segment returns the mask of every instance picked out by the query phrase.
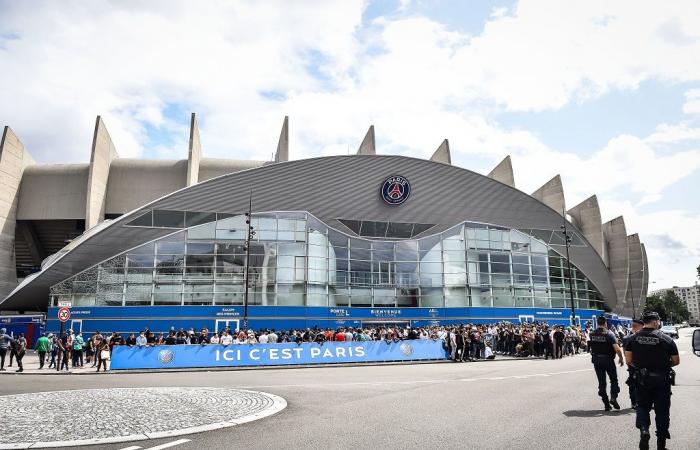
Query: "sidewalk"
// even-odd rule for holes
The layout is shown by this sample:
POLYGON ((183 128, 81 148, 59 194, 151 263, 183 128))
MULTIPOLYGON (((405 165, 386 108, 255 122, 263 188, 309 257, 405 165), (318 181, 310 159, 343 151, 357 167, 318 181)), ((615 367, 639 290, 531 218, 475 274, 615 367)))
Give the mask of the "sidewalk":
MULTIPOLYGON (((451 360, 445 359, 440 360, 391 361, 381 362, 351 363, 269 366, 240 366, 214 367, 165 369, 134 369, 99 372, 101 374, 118 374, 151 373, 218 371, 290 369, 315 368, 396 365, 436 364, 455 363, 451 360)), ((13 361, 13 367, 8 367, 9 359, 9 353, 6 359, 5 372, 0 372, 0 376, 6 375, 96 375, 96 367, 92 367, 92 362, 87 363, 82 367, 69 367, 69 371, 64 370, 58 371, 54 368, 49 369, 50 358, 49 357, 43 369, 39 369, 39 361, 38 354, 32 350, 26 354, 23 360, 24 370, 21 374, 16 372, 18 365, 13 361)), ((502 361, 526 361, 543 360, 543 357, 536 357, 522 358, 498 354, 494 360, 481 359, 463 364, 481 363, 490 363, 502 361)), ((586 352, 574 356, 588 355, 586 352)))

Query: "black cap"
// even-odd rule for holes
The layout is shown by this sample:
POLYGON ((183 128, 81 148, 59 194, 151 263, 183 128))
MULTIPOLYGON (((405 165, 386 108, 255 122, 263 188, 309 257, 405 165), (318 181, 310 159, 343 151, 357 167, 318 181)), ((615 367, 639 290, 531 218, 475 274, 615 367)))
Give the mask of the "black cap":
POLYGON ((644 325, 644 324, 643 320, 639 319, 633 319, 632 322, 636 324, 643 325, 644 325))
POLYGON ((643 322, 646 323, 655 320, 660 320, 660 317, 658 313, 654 312, 645 312, 642 317, 643 322))

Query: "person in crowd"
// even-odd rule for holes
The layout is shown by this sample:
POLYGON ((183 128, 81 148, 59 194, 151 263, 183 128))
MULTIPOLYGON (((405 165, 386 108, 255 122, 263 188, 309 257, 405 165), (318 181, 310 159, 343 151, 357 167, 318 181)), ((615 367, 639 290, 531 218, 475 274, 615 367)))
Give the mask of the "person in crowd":
POLYGON ((131 333, 127 338, 125 344, 130 347, 136 346, 136 337, 134 333, 131 333))
POLYGON ((49 341, 50 347, 50 355, 51 359, 48 367, 49 369, 57 367, 56 366, 57 357, 58 353, 57 336, 50 332, 47 337, 49 341))
POLYGON ((17 354, 17 341, 16 339, 12 339, 11 338, 9 347, 10 353, 9 362, 8 367, 12 367, 13 363, 13 360, 16 358, 17 354))
POLYGON ((171 329, 167 337, 165 338, 164 343, 166 345, 177 345, 178 341, 174 330, 171 329))
POLYGON ((135 340, 135 345, 139 347, 140 348, 142 348, 148 345, 148 341, 146 335, 146 331, 141 331, 139 335, 135 340))
POLYGON ((99 330, 96 330, 92 337, 92 348, 95 356, 91 367, 95 367, 99 364, 100 354, 99 350, 102 344, 105 339, 103 335, 101 334, 99 330))
POLYGON ((11 348, 11 344, 13 340, 11 336, 6 333, 6 328, 1 328, 0 331, 0 371, 6 371, 5 366, 4 368, 5 363, 5 359, 8 352, 11 348))
POLYGON ((563 331, 563 327, 558 327, 553 334, 554 345, 555 353, 555 359, 561 359, 563 355, 564 342, 565 338, 565 334, 563 331))
POLYGON ((277 343, 279 338, 276 332, 275 333, 275 329, 272 329, 270 333, 268 335, 268 342, 272 344, 277 343))
POLYGON ((85 360, 85 364, 90 365, 93 360, 94 356, 94 353, 93 338, 91 335, 85 342, 84 346, 85 360))
MULTIPOLYGON (((209 343, 210 341, 208 336, 208 332, 206 328, 202 328, 200 332, 199 336, 196 337, 196 342, 191 342, 194 343, 192 344, 197 343, 201 345, 205 345, 209 343)), ((218 336, 216 333, 213 334, 218 336)))
POLYGON ((25 337, 24 338, 24 333, 20 333, 18 338, 15 340, 17 343, 16 357, 18 368, 16 372, 20 373, 24 371, 22 361, 27 349, 27 341, 25 337))
POLYGON ((266 344, 269 342, 269 338, 267 332, 265 331, 263 331, 258 338, 258 343, 262 344, 266 344))
MULTIPOLYGON (((59 347, 59 351, 57 364, 56 369, 58 371, 62 370, 65 366, 66 371, 69 371, 69 366, 71 350, 71 346, 69 344, 69 339, 70 333, 64 333, 60 338, 57 343, 59 347)), ((71 341, 70 341, 72 346, 72 339, 71 341)))
POLYGON ((209 341, 210 344, 218 345, 219 344, 226 345, 228 344, 223 344, 223 340, 226 336, 230 336, 224 331, 221 337, 219 337, 219 335, 215 333, 213 334, 209 341))
MULTIPOLYGON (((234 340, 232 336, 230 335, 228 331, 224 330, 220 339, 220 344, 224 346, 227 346, 233 344, 234 340)), ((216 336, 216 334, 215 333, 212 337, 216 336)))
POLYGON ((46 356, 49 350, 50 344, 49 340, 46 335, 46 333, 42 333, 37 342, 35 348, 38 354, 39 358, 39 369, 43 369, 45 364, 46 356))
POLYGON ((84 362, 83 359, 83 351, 84 341, 81 330, 76 335, 73 340, 72 353, 72 365, 75 369, 75 367, 82 367, 84 362))
POLYGON ((111 349, 110 344, 107 340, 103 340, 99 348, 100 358, 99 358, 96 372, 99 372, 101 366, 103 368, 103 372, 105 372, 109 369, 107 367, 107 363, 111 358, 111 349))
POLYGON ((490 345, 486 345, 484 355, 485 353, 485 359, 490 360, 491 360, 495 359, 495 355, 490 345))

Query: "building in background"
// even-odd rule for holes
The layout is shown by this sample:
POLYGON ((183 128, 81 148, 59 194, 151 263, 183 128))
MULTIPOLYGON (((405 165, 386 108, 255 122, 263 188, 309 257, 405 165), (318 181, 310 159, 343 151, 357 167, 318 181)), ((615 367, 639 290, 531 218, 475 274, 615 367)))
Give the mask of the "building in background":
POLYGON ((429 160, 376 154, 374 130, 371 126, 356 154, 289 161, 289 123, 285 117, 274 161, 240 161, 202 158, 196 118, 192 114, 187 160, 140 160, 119 158, 102 119, 97 117, 89 164, 36 165, 12 130, 5 126, 0 151, 0 170, 3 175, 1 282, 3 311, 42 311, 70 302, 76 327, 91 321, 89 327, 135 331, 156 321, 167 327, 172 323, 213 327, 241 319, 245 282, 245 217, 252 188, 254 238, 250 248, 249 295, 251 322, 259 326, 324 326, 382 321, 417 324, 509 320, 568 321, 570 304, 565 241, 559 228, 566 222, 571 236, 570 255, 575 303, 580 319, 589 319, 606 311, 629 317, 642 310, 648 283, 646 251, 637 234, 628 235, 622 216, 603 224, 596 195, 567 210, 559 175, 530 195, 516 189, 509 156, 486 176, 452 165, 448 140, 444 140, 429 160))
POLYGON ((669 291, 673 291, 685 304, 691 316, 690 323, 700 324, 700 285, 694 284, 696 285, 684 287, 673 286, 672 288, 667 288, 656 290, 651 292, 651 295, 662 297, 669 291))

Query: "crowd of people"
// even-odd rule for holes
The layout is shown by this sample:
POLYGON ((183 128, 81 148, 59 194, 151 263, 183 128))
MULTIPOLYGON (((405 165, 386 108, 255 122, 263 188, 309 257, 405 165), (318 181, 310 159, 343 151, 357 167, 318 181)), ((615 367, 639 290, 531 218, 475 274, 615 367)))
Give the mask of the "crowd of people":
MULTIPOLYGON (((126 339, 117 332, 106 334, 96 331, 86 339, 82 333, 69 330, 61 336, 45 332, 38 340, 35 348, 39 357, 39 368, 61 370, 88 366, 100 370, 106 371, 114 347, 122 345, 142 347, 165 345, 208 345, 267 344, 290 342, 296 343, 313 342, 320 344, 329 341, 376 341, 397 342, 403 340, 429 340, 442 341, 447 357, 457 362, 463 362, 481 359, 493 359, 498 355, 525 358, 541 357, 556 359, 588 351, 588 336, 593 327, 588 322, 583 327, 573 326, 550 326, 546 323, 518 323, 502 322, 493 324, 466 324, 451 326, 410 327, 406 326, 345 327, 334 330, 315 327, 302 330, 287 330, 263 329, 256 332, 252 330, 232 330, 228 327, 214 334, 205 327, 196 332, 194 328, 176 330, 173 326, 167 333, 155 333, 147 328, 138 333, 129 333, 126 339)), ((10 354, 10 368, 13 357, 17 360, 18 372, 23 372, 22 359, 27 349, 27 342, 23 335, 12 339, 3 328, 0 332, 0 370, 4 370, 6 352, 10 354)), ((612 330, 621 338, 627 334, 628 330, 619 325, 612 330)))

